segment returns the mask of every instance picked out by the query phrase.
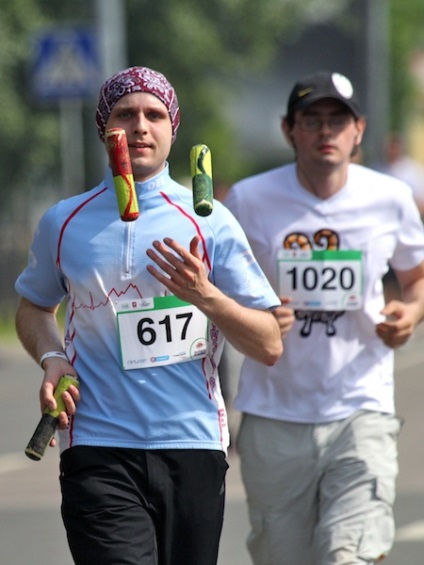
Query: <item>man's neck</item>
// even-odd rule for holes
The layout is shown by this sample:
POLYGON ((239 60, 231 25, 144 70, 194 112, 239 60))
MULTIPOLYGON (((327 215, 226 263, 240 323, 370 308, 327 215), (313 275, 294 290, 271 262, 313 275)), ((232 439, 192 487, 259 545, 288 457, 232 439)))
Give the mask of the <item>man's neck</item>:
POLYGON ((298 162, 296 168, 296 169, 299 182, 304 188, 319 198, 323 199, 327 199, 331 197, 341 190, 346 185, 348 170, 348 166, 332 169, 331 171, 327 170, 316 170, 312 171, 303 167, 298 162))

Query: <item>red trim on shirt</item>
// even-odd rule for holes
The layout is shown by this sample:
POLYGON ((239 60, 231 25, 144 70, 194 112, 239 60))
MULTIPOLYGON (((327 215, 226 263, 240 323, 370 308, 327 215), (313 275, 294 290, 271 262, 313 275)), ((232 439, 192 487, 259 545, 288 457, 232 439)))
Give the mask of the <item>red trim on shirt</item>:
POLYGON ((78 206, 70 215, 66 220, 63 225, 61 229, 58 242, 57 251, 56 265, 59 270, 60 268, 60 253, 62 241, 65 229, 73 217, 87 204, 107 190, 106 185, 102 190, 89 198, 78 206))
POLYGON ((165 193, 161 192, 160 193, 164 199, 170 204, 175 207, 186 217, 192 222, 195 227, 197 232, 201 239, 204 252, 203 253, 202 261, 206 262, 206 263, 210 273, 212 269, 211 267, 211 263, 207 252, 205 240, 203 236, 199 225, 193 217, 189 214, 182 208, 171 200, 165 193))

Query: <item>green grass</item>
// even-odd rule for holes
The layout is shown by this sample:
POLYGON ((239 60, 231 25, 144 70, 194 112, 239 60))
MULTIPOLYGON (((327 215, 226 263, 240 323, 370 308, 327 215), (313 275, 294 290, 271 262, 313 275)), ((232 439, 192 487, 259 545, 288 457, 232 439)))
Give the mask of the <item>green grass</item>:
POLYGON ((15 326, 14 315, 10 314, 11 315, 0 315, 0 341, 2 345, 6 345, 15 342, 19 342, 16 333, 15 326))
MULTIPOLYGON (((8 309, 5 311, 0 310, 0 344, 5 345, 13 343, 19 343, 15 328, 15 312, 8 309)), ((58 324, 63 333, 66 304, 62 304, 59 308, 57 316, 58 324)))

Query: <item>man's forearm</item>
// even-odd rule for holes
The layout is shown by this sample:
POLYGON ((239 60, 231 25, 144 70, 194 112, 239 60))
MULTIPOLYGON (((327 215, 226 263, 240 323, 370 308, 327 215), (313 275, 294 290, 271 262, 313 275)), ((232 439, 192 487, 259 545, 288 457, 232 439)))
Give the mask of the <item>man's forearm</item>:
POLYGON ((401 289, 402 299, 405 303, 414 305, 415 315, 415 325, 421 322, 424 317, 424 261, 417 268, 407 271, 396 271, 396 275, 401 289))
POLYGON ((63 351, 63 343, 57 323, 56 318, 57 307, 52 309, 38 307, 23 297, 19 304, 16 315, 16 328, 17 334, 22 344, 26 350, 38 364, 41 356, 48 351, 63 351))
POLYGON ((217 325, 231 344, 241 353, 255 360, 270 366, 274 365, 282 354, 283 348, 279 326, 271 312, 244 307, 218 291, 211 308, 205 307, 201 308, 211 321, 217 325))

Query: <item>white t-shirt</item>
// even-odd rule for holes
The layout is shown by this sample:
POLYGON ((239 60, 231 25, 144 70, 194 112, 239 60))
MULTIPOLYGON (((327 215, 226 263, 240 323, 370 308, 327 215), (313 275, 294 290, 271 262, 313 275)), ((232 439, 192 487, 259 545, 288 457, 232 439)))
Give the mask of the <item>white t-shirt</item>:
MULTIPOLYGON (((302 187, 297 180, 295 165, 291 164, 246 179, 233 185, 225 204, 237 218, 245 231, 258 261, 277 293, 290 295, 291 289, 282 288, 277 259, 282 249, 309 253, 313 250, 338 249, 342 252, 354 250, 355 261, 349 260, 343 271, 334 261, 327 264, 307 261, 287 270, 297 274, 296 284, 307 288, 327 286, 324 276, 330 274, 337 287, 350 288, 352 273, 361 280, 353 300, 353 309, 340 310, 338 306, 319 309, 315 294, 311 293, 313 309, 296 308, 296 321, 284 343, 284 353, 275 366, 267 367, 248 359, 244 361, 235 406, 237 410, 267 417, 295 422, 314 423, 332 421, 347 417, 359 409, 394 413, 393 352, 375 334, 375 324, 384 319, 380 312, 384 305, 382 278, 390 265, 396 270, 410 270, 424 260, 424 243, 423 228, 410 188, 398 180, 358 165, 350 164, 347 184, 331 198, 322 200, 302 187)), ((327 294, 321 290, 321 297, 327 294)))

